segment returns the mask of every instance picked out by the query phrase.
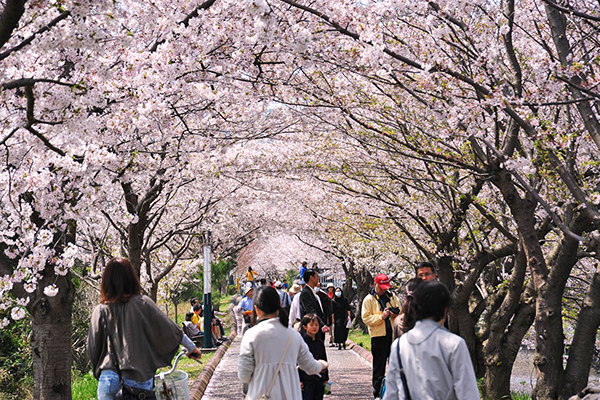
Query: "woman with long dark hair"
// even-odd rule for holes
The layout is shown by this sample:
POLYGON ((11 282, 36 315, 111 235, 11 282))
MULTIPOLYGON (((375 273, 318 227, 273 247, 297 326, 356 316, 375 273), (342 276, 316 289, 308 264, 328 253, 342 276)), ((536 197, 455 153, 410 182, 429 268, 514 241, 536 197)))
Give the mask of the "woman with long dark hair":
POLYGON ((351 314, 350 306, 348 300, 343 295, 341 288, 337 287, 334 292, 333 303, 334 336, 334 343, 338 345, 338 350, 345 349, 349 330, 346 326, 351 314))
POLYGON ((126 259, 116 258, 109 261, 104 268, 100 288, 100 304, 93 310, 88 337, 88 352, 95 377, 99 380, 97 392, 98 400, 113 400, 118 391, 121 379, 125 386, 152 391, 154 384, 154 376, 157 369, 170 365, 181 343, 188 351, 188 357, 197 357, 202 353, 170 318, 161 311, 149 297, 141 294, 141 285, 130 262, 126 259))
POLYGON ((287 315, 280 305, 280 299, 276 290, 269 286, 260 286, 256 291, 254 298, 254 306, 257 316, 258 323, 246 332, 242 339, 238 361, 238 377, 243 383, 248 384, 248 389, 246 399, 259 399, 263 394, 275 399, 300 400, 302 396, 297 365, 308 374, 318 374, 327 367, 327 362, 323 360, 315 360, 303 339, 297 331, 288 327, 288 319, 287 315))
POLYGON ((394 338, 398 337, 412 329, 416 322, 416 314, 414 302, 414 292, 424 281, 420 278, 412 278, 407 283, 405 287, 405 298, 400 311, 399 319, 399 332, 395 332, 394 338))

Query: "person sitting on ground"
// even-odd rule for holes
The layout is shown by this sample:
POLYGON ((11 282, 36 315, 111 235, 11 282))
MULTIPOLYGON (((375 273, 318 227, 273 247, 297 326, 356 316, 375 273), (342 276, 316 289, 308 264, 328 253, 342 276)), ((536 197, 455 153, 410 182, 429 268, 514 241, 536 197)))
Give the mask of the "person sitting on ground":
POLYGON ((197 336, 202 335, 202 333, 200 329, 198 329, 197 325, 192 322, 192 320, 194 313, 192 312, 188 312, 185 316, 184 327, 185 325, 185 333, 189 336, 187 337, 193 338, 197 336))
MULTIPOLYGON (((316 335, 320 330, 318 318, 316 314, 311 313, 304 316, 301 322, 304 332, 302 336, 314 358, 327 361, 326 349, 323 340, 316 335)), ((322 400, 324 395, 324 389, 330 379, 327 368, 318 375, 311 375, 299 368, 299 375, 301 384, 303 400, 322 400)))
POLYGON ((199 330, 202 330, 201 319, 203 317, 203 313, 202 306, 198 303, 196 303, 193 308, 193 315, 191 321, 193 324, 197 326, 199 330))
POLYGON ((198 298, 195 297, 190 300, 191 307, 190 310, 191 313, 195 312, 193 310, 193 309, 195 305, 199 303, 198 298))
POLYGON ((444 284, 436 280, 422 282, 414 291, 414 298, 417 322, 413 328, 394 342, 391 350, 389 367, 386 379, 386 391, 383 400, 399 400, 408 398, 406 392, 414 399, 480 400, 476 378, 466 342, 461 337, 450 332, 443 326, 451 302, 451 294, 444 284), (403 384, 402 373, 407 378, 403 384))

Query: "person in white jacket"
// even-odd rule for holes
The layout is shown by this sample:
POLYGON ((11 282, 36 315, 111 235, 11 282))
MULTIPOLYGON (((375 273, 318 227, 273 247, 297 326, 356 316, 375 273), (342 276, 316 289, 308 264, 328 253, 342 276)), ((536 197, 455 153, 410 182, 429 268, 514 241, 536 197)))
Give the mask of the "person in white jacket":
POLYGON ((270 382, 275 378, 269 400, 302 400, 302 395, 297 365, 308 374, 313 375, 318 374, 327 367, 327 362, 323 360, 315 360, 301 335, 295 330, 288 327, 288 317, 280 305, 280 299, 275 289, 269 286, 262 286, 257 289, 254 299, 254 306, 258 319, 257 324, 246 332, 242 339, 238 361, 238 377, 243 383, 248 384, 246 399, 256 400, 266 393, 270 382), (278 373, 277 368, 289 340, 290 344, 278 373))
POLYGON ((406 399, 405 385, 413 400, 480 400, 472 362, 464 339, 450 332, 443 326, 447 314, 451 296, 449 291, 444 284, 438 281, 427 281, 419 285, 414 292, 414 299, 417 316, 417 321, 413 329, 404 334, 393 343, 390 356, 384 400, 406 399), (406 380, 403 385, 400 369, 399 356, 401 361, 406 380))

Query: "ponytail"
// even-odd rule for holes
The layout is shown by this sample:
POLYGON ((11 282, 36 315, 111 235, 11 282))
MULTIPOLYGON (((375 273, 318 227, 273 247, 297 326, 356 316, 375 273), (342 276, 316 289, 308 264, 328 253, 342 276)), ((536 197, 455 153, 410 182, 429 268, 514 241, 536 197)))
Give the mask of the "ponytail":
POLYGON ((280 305, 279 310, 279 319, 282 325, 287 328, 288 326, 288 315, 286 311, 280 305))

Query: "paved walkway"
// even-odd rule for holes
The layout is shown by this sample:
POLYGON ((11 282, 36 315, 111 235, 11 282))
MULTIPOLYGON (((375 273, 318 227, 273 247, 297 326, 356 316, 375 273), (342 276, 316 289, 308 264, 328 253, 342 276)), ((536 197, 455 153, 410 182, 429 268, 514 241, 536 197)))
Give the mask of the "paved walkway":
MULTIPOLYGON (((331 388, 332 394, 324 397, 328 400, 352 400, 357 399, 364 400, 372 398, 371 376, 372 372, 371 364, 362 358, 352 350, 336 350, 338 348, 326 347, 330 368, 330 377, 332 384, 331 388)), ((202 399, 207 400, 238 400, 243 399, 242 385, 237 376, 237 361, 241 338, 236 338, 223 358, 214 373, 202 399)))

